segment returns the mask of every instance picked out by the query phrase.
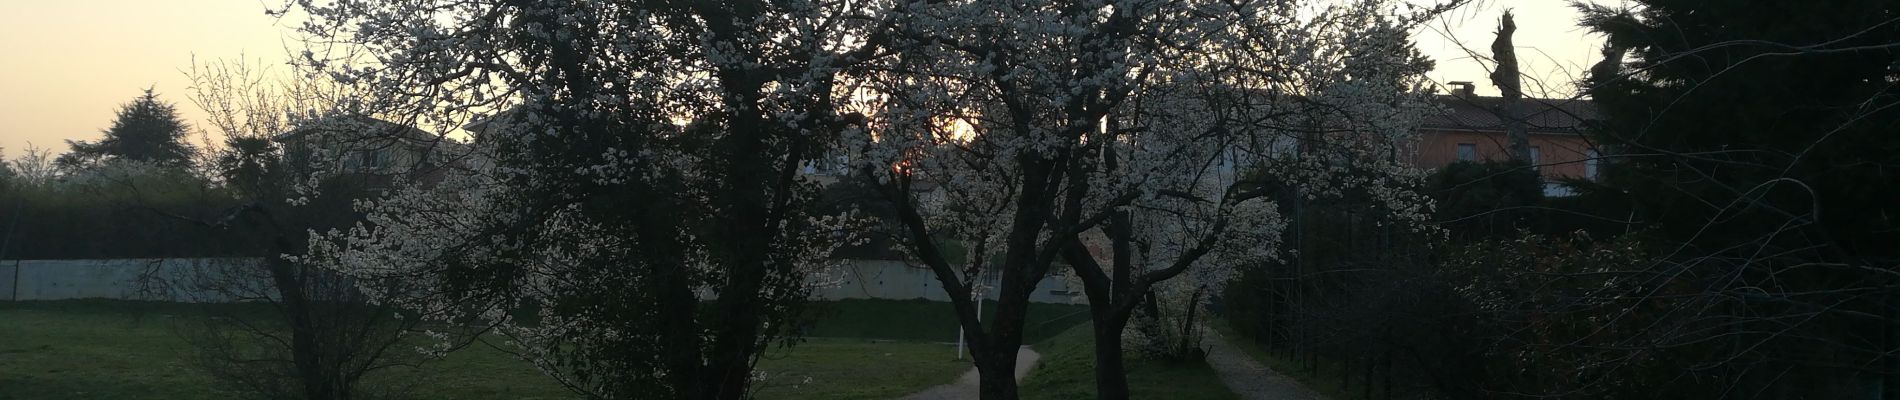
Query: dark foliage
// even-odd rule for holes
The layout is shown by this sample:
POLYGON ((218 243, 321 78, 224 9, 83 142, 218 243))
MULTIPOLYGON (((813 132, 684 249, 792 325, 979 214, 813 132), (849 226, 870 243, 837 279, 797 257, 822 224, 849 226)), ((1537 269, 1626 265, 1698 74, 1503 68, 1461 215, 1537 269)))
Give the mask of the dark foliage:
POLYGON ((110 128, 103 131, 105 137, 98 141, 68 141, 72 151, 59 157, 58 162, 61 166, 76 167, 92 165, 109 160, 123 160, 147 162, 169 166, 188 166, 195 151, 184 139, 188 131, 187 125, 177 114, 174 105, 159 100, 153 89, 146 89, 143 95, 122 106, 110 128))
POLYGON ((1278 262, 1242 267, 1238 278, 1221 293, 1218 310, 1239 334, 1296 366, 1293 374, 1324 378, 1316 381, 1336 382, 1336 391, 1358 398, 1425 398, 1434 393, 1449 393, 1463 375, 1441 365, 1474 361, 1467 322, 1453 317, 1469 310, 1452 296, 1450 286, 1434 271, 1432 237, 1399 226, 1381 211, 1355 196, 1317 201, 1288 199, 1292 221, 1284 240, 1291 251, 1278 262))
POLYGON ((819 193, 815 206, 817 215, 841 215, 854 211, 882 228, 862 232, 867 235, 863 243, 843 246, 833 253, 834 258, 847 259, 904 260, 898 239, 885 233, 895 231, 898 223, 897 211, 886 201, 882 200, 876 189, 857 179, 842 179, 825 186, 819 193))
POLYGON ((1532 224, 1536 206, 1544 200, 1542 181, 1534 169, 1525 164, 1510 161, 1477 163, 1460 161, 1438 170, 1427 179, 1425 191, 1434 199, 1436 216, 1440 226, 1450 231, 1457 238, 1496 237, 1514 234, 1532 224))
POLYGON ((1546 197, 1543 191, 1546 181, 1527 165, 1506 161, 1472 163, 1460 161, 1443 167, 1427 178, 1423 191, 1434 200, 1434 225, 1443 229, 1454 242, 1516 238, 1525 232, 1560 236, 1583 229, 1599 237, 1608 237, 1628 232, 1633 228, 1628 197, 1615 188, 1584 180, 1560 182, 1577 193, 1571 196, 1546 197))
POLYGON ((262 249, 226 240, 221 234, 199 228, 177 216, 206 219, 214 219, 237 206, 238 200, 221 191, 207 187, 200 179, 175 171, 154 173, 142 176, 108 179, 89 184, 79 184, 68 182, 0 187, 0 229, 9 229, 10 234, 0 237, 0 259, 23 259, 173 258, 261 255, 262 249))
POLYGON ((1595 132, 1598 140, 1614 148, 1620 159, 1608 169, 1607 185, 1624 193, 1662 259, 1630 273, 1647 287, 1672 289, 1628 295, 1671 302, 1677 308, 1666 318, 1610 333, 1630 354, 1685 359, 1699 377, 1711 378, 1704 394, 1737 397, 1900 395, 1900 273, 1900 201, 1900 136, 1892 134, 1900 122, 1899 77, 1900 3, 1880 0, 1847 0, 1822 3, 1648 0, 1632 11, 1587 7, 1586 26, 1609 36, 1609 53, 1634 56, 1628 64, 1596 67, 1587 88, 1608 118, 1595 132))

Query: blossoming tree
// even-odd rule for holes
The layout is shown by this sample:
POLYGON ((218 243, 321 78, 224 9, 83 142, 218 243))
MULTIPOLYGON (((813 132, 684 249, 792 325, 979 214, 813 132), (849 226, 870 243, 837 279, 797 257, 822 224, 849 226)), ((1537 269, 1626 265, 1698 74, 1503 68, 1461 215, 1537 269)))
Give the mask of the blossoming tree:
POLYGON ((1405 10, 1399 2, 1369 0, 1340 4, 1291 0, 1232 1, 1132 0, 1080 2, 995 1, 930 3, 910 10, 896 22, 898 56, 877 60, 877 72, 863 78, 854 105, 870 116, 870 129, 855 138, 864 179, 875 181, 896 208, 908 248, 942 283, 971 342, 985 399, 1015 399, 1014 365, 1030 295, 1040 281, 1066 267, 1078 277, 1092 309, 1100 398, 1128 398, 1122 363, 1122 333, 1135 309, 1160 287, 1188 290, 1225 282, 1230 267, 1277 254, 1277 238, 1284 225, 1279 202, 1292 196, 1363 195, 1404 219, 1420 220, 1426 203, 1409 189, 1418 175, 1404 164, 1408 133, 1427 109, 1422 75, 1431 66, 1411 46, 1407 31, 1440 8, 1405 10), (978 290, 996 293, 995 317, 979 321, 972 293, 978 290), (961 242, 968 253, 960 257, 946 253, 945 240, 961 242), (1189 275, 1196 284, 1165 284, 1189 275), (993 291, 981 287, 995 275, 993 291))
POLYGON ((368 223, 312 243, 313 256, 366 282, 403 279, 424 290, 372 293, 437 320, 493 327, 538 367, 577 392, 600 398, 735 399, 746 397, 760 351, 788 333, 813 271, 823 268, 830 250, 847 239, 836 219, 807 211, 817 186, 795 173, 859 118, 834 111, 834 86, 845 73, 882 53, 888 2, 734 1, 298 0, 293 4, 313 17, 303 30, 349 51, 308 57, 342 79, 379 88, 414 120, 448 133, 466 126, 472 138, 457 169, 431 185, 412 186, 368 205, 368 223))

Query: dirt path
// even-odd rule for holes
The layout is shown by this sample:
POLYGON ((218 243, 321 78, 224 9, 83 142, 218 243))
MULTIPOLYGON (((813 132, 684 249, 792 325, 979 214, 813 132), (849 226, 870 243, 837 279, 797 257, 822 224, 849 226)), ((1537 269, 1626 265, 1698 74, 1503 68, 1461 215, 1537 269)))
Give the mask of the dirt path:
POLYGON ((1305 387, 1291 378, 1271 370, 1210 329, 1206 331, 1206 344, 1210 347, 1207 357, 1207 362, 1217 373, 1223 382, 1243 400, 1327 400, 1319 394, 1305 387))
MULTIPOLYGON (((975 399, 979 398, 979 378, 978 371, 972 368, 953 383, 936 386, 902 398, 902 400, 954 400, 975 399)), ((1018 382, 1023 379, 1041 356, 1028 346, 1022 346, 1017 355, 1015 377, 1018 382)))

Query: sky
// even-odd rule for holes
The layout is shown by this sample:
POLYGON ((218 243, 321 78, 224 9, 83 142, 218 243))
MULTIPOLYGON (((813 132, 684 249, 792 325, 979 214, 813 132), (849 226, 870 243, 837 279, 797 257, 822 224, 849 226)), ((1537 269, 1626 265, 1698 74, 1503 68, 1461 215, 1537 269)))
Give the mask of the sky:
MULTIPOLYGON (((18 157, 29 144, 63 153, 67 149, 64 140, 97 140, 119 107, 151 87, 164 99, 175 104, 187 122, 203 127, 204 114, 185 97, 191 83, 184 73, 196 59, 200 62, 240 58, 280 65, 296 42, 291 23, 266 15, 266 7, 281 4, 281 0, 0 0, 0 145, 6 158, 18 157)), ((1576 27, 1576 14, 1565 0, 1483 0, 1443 17, 1432 28, 1417 32, 1418 48, 1437 62, 1437 69, 1428 76, 1437 82, 1477 81, 1479 94, 1496 95, 1497 89, 1488 84, 1488 64, 1475 61, 1459 44, 1486 55, 1501 11, 1513 8, 1519 30, 1515 36, 1528 93, 1566 96, 1573 92, 1568 81, 1597 60, 1601 39, 1576 27)))

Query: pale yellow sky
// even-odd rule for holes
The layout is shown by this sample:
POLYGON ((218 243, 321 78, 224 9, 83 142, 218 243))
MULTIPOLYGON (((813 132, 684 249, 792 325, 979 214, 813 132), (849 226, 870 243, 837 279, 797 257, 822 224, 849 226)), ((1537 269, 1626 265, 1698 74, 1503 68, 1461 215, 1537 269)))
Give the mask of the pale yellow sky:
POLYGON ((191 124, 200 125, 204 116, 185 96, 189 82, 182 71, 190 67, 194 54, 201 60, 247 58, 277 61, 286 59, 284 49, 289 32, 264 13, 265 5, 259 0, 0 0, 0 145, 9 157, 18 156, 28 143, 60 152, 66 151, 65 139, 99 139, 101 130, 109 125, 119 105, 138 96, 145 87, 155 87, 161 98, 175 104, 191 124))
MULTIPOLYGON (((185 96, 189 82, 182 71, 190 67, 194 55, 200 60, 235 59, 240 55, 272 65, 288 58, 284 47, 295 44, 293 31, 264 13, 266 5, 277 6, 282 0, 0 0, 0 145, 8 158, 18 156, 28 143, 59 152, 66 151, 65 139, 91 140, 100 137, 100 130, 108 126, 118 106, 140 94, 143 87, 154 86, 162 98, 176 104, 189 123, 202 126, 203 114, 185 96)), ((1498 14, 1507 7, 1517 10, 1517 44, 1524 69, 1537 79, 1527 80, 1527 92, 1566 95, 1572 90, 1567 80, 1595 63, 1600 40, 1575 27, 1576 16, 1564 0, 1482 0, 1477 4, 1453 14, 1443 21, 1450 29, 1427 30, 1418 35, 1420 49, 1438 61, 1438 69, 1429 76, 1440 82, 1464 80, 1478 82, 1480 93, 1496 94, 1486 79, 1486 69, 1457 47, 1450 36, 1487 56, 1498 14), (1544 91, 1534 87, 1540 80, 1549 87, 1544 91)))
MULTIPOLYGON (((1474 5, 1450 13, 1416 36, 1418 48, 1437 62, 1437 69, 1428 75, 1437 82, 1468 81, 1476 83, 1478 94, 1497 95, 1497 89, 1489 83, 1491 43, 1494 39, 1499 16, 1506 9, 1512 9, 1518 29, 1513 37, 1521 68, 1525 72, 1524 87, 1526 95, 1544 97, 1567 97, 1575 94, 1573 80, 1579 77, 1601 58, 1600 49, 1603 39, 1577 26, 1578 13, 1570 6, 1570 0, 1477 0, 1474 5), (1460 48, 1459 43, 1484 57, 1482 64, 1460 48)), ((1622 0, 1585 0, 1597 4, 1622 6, 1622 0)))

